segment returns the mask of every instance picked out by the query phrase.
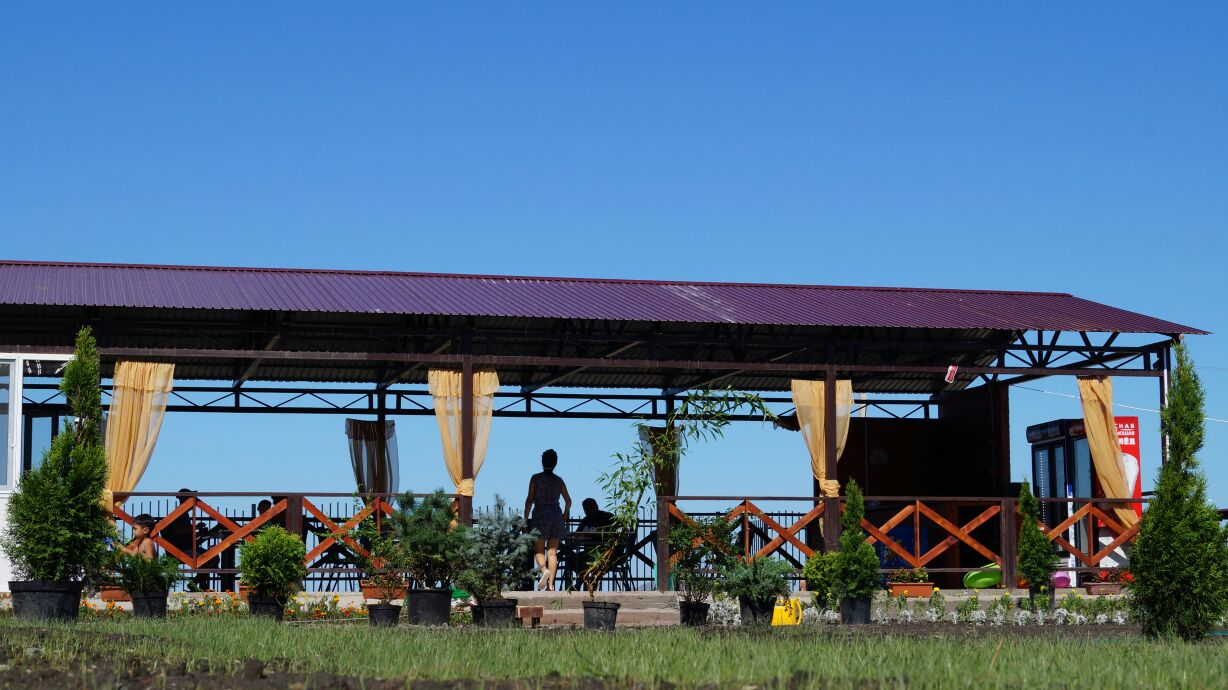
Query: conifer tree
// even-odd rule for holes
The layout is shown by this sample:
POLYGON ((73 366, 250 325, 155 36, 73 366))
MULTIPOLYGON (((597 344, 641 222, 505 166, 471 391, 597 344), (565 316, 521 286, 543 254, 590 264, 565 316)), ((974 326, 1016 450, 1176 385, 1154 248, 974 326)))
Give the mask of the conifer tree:
POLYGON ((1203 409, 1205 394, 1184 343, 1174 346, 1177 362, 1168 390, 1168 403, 1160 417, 1168 442, 1168 460, 1161 468, 1154 496, 1141 521, 1138 537, 1130 553, 1133 581, 1129 587, 1132 614, 1149 637, 1179 637, 1188 641, 1202 639, 1228 610, 1228 530, 1221 526, 1217 509, 1207 501, 1206 480, 1196 457, 1204 442, 1205 424, 1203 409))

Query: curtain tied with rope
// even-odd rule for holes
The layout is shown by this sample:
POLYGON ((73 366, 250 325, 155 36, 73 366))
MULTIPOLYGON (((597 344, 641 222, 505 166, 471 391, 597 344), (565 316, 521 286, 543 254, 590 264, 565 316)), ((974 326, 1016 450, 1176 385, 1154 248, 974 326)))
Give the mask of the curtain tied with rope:
POLYGON ((360 493, 397 493, 399 489, 399 463, 394 421, 389 420, 383 423, 368 420, 346 419, 345 426, 351 461, 357 488, 360 493))
MULTIPOLYGON (((1125 475, 1125 470, 1120 449, 1113 409, 1111 378, 1103 376, 1077 378, 1082 408, 1085 431, 1097 479, 1106 498, 1131 498, 1125 475)), ((1129 503, 1113 504, 1113 513, 1124 528, 1130 528, 1138 522, 1138 517, 1129 503)))
MULTIPOLYGON (((836 478, 826 476, 825 392, 823 380, 795 380, 790 381, 799 429, 810 453, 813 477, 818 481, 823 496, 834 497, 839 496, 839 484, 836 478)), ((850 379, 836 380, 836 459, 840 458, 846 443, 852 407, 852 387, 850 379)))
POLYGON ((473 496, 474 482, 482 466, 490 433, 494 399, 494 395, 500 385, 495 371, 473 371, 473 478, 463 477, 462 431, 463 374, 456 370, 433 369, 428 372, 428 387, 433 399, 435 414, 440 431, 446 468, 458 494, 462 496, 473 496))
POLYGON ((160 431, 170 393, 173 388, 174 364, 130 361, 121 361, 116 364, 113 380, 112 396, 106 424, 105 449, 108 468, 108 476, 103 500, 109 509, 114 503, 114 495, 134 491, 148 465, 160 431))

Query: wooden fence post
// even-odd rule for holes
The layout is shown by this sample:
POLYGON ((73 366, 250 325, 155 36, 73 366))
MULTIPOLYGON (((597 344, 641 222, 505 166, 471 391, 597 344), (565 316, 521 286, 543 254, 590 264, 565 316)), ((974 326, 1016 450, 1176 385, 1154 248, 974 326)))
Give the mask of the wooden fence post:
POLYGON ((1017 557, 1016 498, 1002 498, 1000 506, 1000 553, 1002 561, 1002 584, 1007 590, 1014 589, 1017 584, 1017 557))
POLYGON ((657 506, 656 551, 656 587, 658 592, 666 592, 671 590, 671 574, 669 541, 670 525, 668 508, 671 500, 657 497, 657 506))

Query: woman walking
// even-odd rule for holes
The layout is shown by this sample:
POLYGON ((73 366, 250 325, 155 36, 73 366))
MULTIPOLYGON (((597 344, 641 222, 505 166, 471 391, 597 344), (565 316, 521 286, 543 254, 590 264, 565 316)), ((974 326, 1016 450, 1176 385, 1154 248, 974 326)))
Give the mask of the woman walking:
POLYGON ((551 591, 555 590, 555 578, 558 566, 557 553, 560 541, 567 531, 566 524, 572 504, 565 482, 554 473, 558 460, 557 453, 551 448, 541 454, 543 471, 531 477, 525 505, 525 514, 530 516, 530 527, 538 533, 534 546, 534 558, 541 572, 537 585, 538 590, 551 591), (565 502, 562 508, 559 503, 560 495, 565 502))

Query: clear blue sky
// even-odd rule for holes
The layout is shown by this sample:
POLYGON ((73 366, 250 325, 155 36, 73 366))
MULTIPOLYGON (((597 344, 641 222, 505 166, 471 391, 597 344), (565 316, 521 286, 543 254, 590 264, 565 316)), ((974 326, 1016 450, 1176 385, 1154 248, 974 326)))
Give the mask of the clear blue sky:
MULTIPOLYGON (((213 3, 191 8, 131 3, 4 3, 0 8, 0 254, 10 258, 1015 289, 1065 291, 1217 332, 1192 339, 1212 416, 1228 420, 1228 320, 1225 316, 1228 200, 1228 6, 1223 3, 1027 3, 1004 9, 980 3, 854 5, 710 3, 448 3, 440 5, 297 3, 213 3)), ((172 414, 142 489, 350 489, 340 419, 172 414)), ((556 447, 574 494, 590 495, 593 477, 632 437, 627 424, 498 421, 479 486, 480 502, 499 490, 518 502, 541 447, 556 447)), ((778 493, 807 485, 807 457, 798 437, 751 425, 694 452, 683 472, 684 489, 710 493, 778 493)), ((434 421, 416 418, 400 423, 403 489, 445 485, 434 421)), ((1012 397, 1016 476, 1027 468, 1024 425, 1080 413, 1074 399, 1017 389, 1012 397)), ((1215 500, 1228 506, 1228 424, 1211 422, 1204 456, 1215 500)), ((1142 411, 1147 489, 1159 458, 1156 415, 1142 411)), ((1154 383, 1118 382, 1118 402, 1155 408, 1154 383)), ((1036 386, 1071 395, 1074 382, 1054 379, 1036 386)))

